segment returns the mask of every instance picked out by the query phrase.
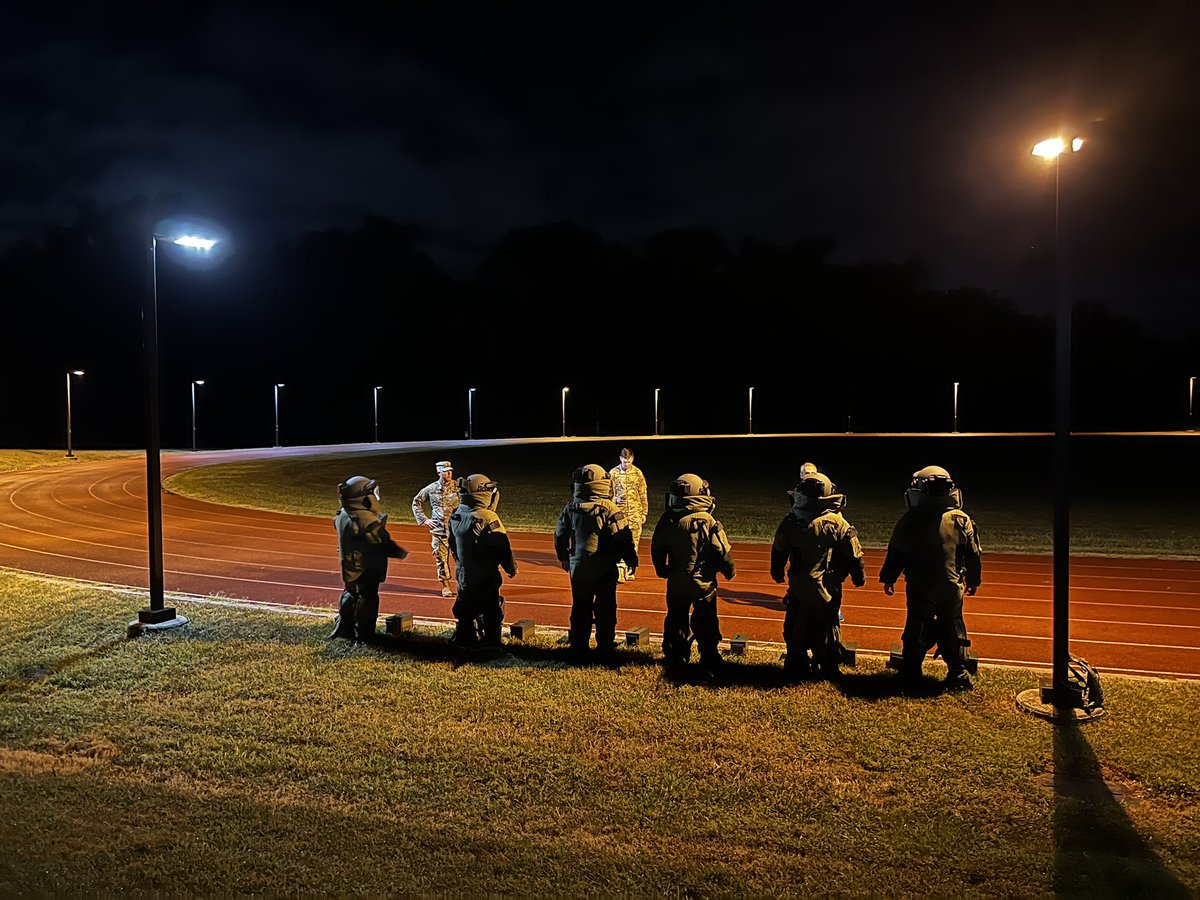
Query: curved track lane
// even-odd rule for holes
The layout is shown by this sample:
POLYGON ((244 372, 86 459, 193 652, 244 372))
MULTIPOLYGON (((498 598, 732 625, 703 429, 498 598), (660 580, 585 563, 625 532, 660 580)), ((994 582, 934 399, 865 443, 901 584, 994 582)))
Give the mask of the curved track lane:
MULTIPOLYGON (((0 565, 18 570, 145 589, 147 585, 145 463, 137 457, 0 474, 0 565)), ((333 609, 340 595, 335 538, 330 519, 226 507, 166 493, 164 497, 164 554, 167 591, 333 609)), ((1189 561, 1074 557, 1071 582, 1071 650, 1104 671, 1200 678, 1200 563, 1189 561)), ((986 555, 983 588, 966 605, 967 625, 982 662, 1048 666, 1051 655, 1051 560, 1049 556, 986 555)), ((735 544, 738 578, 721 587, 719 609, 724 636, 743 634, 753 641, 781 641, 783 589, 769 578, 769 547, 761 544, 735 544)), ((508 621, 529 618, 545 625, 566 626, 570 603, 569 580, 556 561, 550 534, 518 533, 511 535, 520 575, 503 586, 508 621)), ((395 510, 392 535, 412 553, 406 561, 394 562, 381 592, 381 613, 409 611, 420 618, 450 619, 450 601, 440 596, 425 529, 405 523, 407 508, 395 510)), ((861 652, 885 651, 899 639, 904 617, 902 596, 886 597, 877 581, 883 552, 867 550, 867 586, 845 591, 843 640, 857 642, 861 652)), ((664 615, 664 586, 649 566, 649 539, 639 548, 645 559, 637 580, 621 586, 618 597, 620 629, 642 624, 658 635, 664 615)), ((316 452, 317 447, 163 455, 163 475, 215 462, 316 452)), ((380 444, 320 449, 324 451, 380 450, 380 444)))

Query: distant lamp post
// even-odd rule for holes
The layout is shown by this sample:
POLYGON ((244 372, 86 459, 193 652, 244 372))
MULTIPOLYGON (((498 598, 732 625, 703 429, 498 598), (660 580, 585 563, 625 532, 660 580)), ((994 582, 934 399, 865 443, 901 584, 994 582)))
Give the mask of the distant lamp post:
MULTIPOLYGON (((373 390, 374 410, 374 442, 379 443, 379 408, 378 397, 381 386, 376 385, 373 390)), ((278 436, 277 438, 277 446, 278 444, 278 436)))
POLYGON ((149 553, 149 606, 139 611, 138 623, 166 627, 185 624, 187 620, 176 615, 176 609, 164 605, 164 576, 162 530, 162 493, 160 427, 157 316, 157 245, 160 240, 193 250, 208 252, 217 244, 217 240, 191 235, 170 236, 151 231, 147 243, 149 284, 142 311, 144 352, 146 367, 148 413, 147 482, 148 545, 149 553))
POLYGON ((468 389, 468 440, 473 440, 473 395, 476 390, 473 386, 468 389))
POLYGON ((1196 376, 1191 376, 1189 380, 1188 400, 1188 431, 1194 431, 1194 403, 1196 376))
POLYGON ((562 387, 562 437, 567 437, 566 426, 566 420, 565 411, 566 397, 569 391, 569 387, 562 387))
POLYGON ((1068 149, 1075 154, 1083 147, 1083 139, 1076 137, 1069 141, 1056 137, 1039 142, 1032 148, 1032 154, 1055 164, 1054 245, 1056 288, 1055 396, 1053 469, 1054 495, 1053 530, 1053 641, 1051 682, 1040 689, 1041 704, 1060 710, 1079 709, 1083 704, 1078 690, 1072 687, 1069 678, 1070 571, 1071 435, 1071 327, 1072 311, 1064 257, 1060 243, 1060 204, 1061 158, 1068 149))
POLYGON ((953 382, 953 433, 958 433, 958 404, 959 382, 953 382))
POLYGON ((660 388, 654 388, 654 435, 658 436, 660 432, 659 405, 660 388))
POLYGON ((281 447, 280 438, 279 391, 284 387, 284 383, 276 383, 274 386, 274 400, 275 422, 275 438, 274 447, 281 447))
POLYGON ((70 459, 76 459, 72 446, 72 418, 71 395, 71 375, 81 377, 85 374, 83 370, 68 370, 66 373, 66 386, 67 446, 65 458, 70 459))
POLYGON ((748 434, 753 434, 753 403, 754 387, 749 387, 748 404, 748 434))
POLYGON ((196 386, 204 386, 204 380, 192 380, 191 385, 192 430, 192 450, 194 453, 197 449, 197 435, 196 412, 196 386))

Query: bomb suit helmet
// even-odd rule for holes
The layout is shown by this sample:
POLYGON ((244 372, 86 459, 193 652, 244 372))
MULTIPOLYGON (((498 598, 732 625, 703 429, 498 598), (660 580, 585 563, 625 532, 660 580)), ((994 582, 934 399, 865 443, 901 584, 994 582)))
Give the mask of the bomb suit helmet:
POLYGON ((962 497, 961 492, 946 469, 939 466, 927 466, 913 473, 910 485, 905 495, 907 507, 934 511, 942 511, 962 508, 962 497))
POLYGON ((377 481, 363 476, 353 476, 339 485, 339 496, 342 506, 348 510, 369 508, 369 498, 380 499, 380 493, 377 481))
POLYGON ((480 472, 469 476, 457 478, 457 482, 461 502, 472 508, 485 508, 494 511, 499 507, 499 484, 480 472))

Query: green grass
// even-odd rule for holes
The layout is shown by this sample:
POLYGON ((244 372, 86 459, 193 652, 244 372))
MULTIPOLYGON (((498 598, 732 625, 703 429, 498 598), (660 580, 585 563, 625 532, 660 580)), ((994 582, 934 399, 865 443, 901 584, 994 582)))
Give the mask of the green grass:
POLYGON ((757 653, 733 660, 718 687, 666 679, 652 654, 624 651, 620 668, 569 667, 551 638, 475 658, 458 656, 440 633, 421 630, 385 647, 365 649, 324 640, 330 619, 183 603, 189 627, 131 640, 122 637, 140 599, 0 573, 0 894, 90 896, 145 892, 188 896, 349 894, 783 896, 826 894, 913 896, 1183 895, 1200 885, 1200 742, 1194 720, 1200 685, 1107 678, 1110 716, 1080 729, 1058 729, 1014 710, 1015 693, 1037 684, 1034 673, 986 668, 971 693, 899 696, 877 660, 862 660, 841 683, 782 684, 778 661, 757 653))
POLYGON ((72 465, 78 462, 145 456, 144 451, 76 451, 76 460, 66 459, 64 449, 56 450, 0 450, 0 472, 18 471, 38 467, 72 465))
MULTIPOLYGON (((1048 442, 1029 439, 762 439, 670 440, 640 445, 637 460, 648 478, 652 506, 645 533, 648 537, 660 512, 667 484, 683 471, 695 471, 709 480, 717 500, 717 515, 736 540, 768 543, 789 505, 786 490, 794 485, 801 461, 815 459, 849 497, 846 514, 868 547, 883 548, 904 508, 903 493, 912 472, 931 461, 948 466, 963 488, 967 508, 978 524, 986 552, 1051 553, 1052 495, 1048 442)), ((434 460, 451 456, 460 475, 481 471, 502 483, 501 515, 511 530, 550 532, 570 492, 570 472, 583 463, 615 464, 620 442, 576 443, 566 442, 398 453, 384 452, 235 463, 187 471, 169 479, 169 489, 211 501, 323 516, 337 511, 336 484, 353 474, 365 474, 381 481, 385 507, 397 521, 411 521, 411 496, 434 478, 434 460)), ((1082 554, 1200 559, 1200 478, 1192 456, 1198 444, 1184 440, 1088 440, 1077 441, 1075 494, 1072 511, 1072 552, 1082 554)))

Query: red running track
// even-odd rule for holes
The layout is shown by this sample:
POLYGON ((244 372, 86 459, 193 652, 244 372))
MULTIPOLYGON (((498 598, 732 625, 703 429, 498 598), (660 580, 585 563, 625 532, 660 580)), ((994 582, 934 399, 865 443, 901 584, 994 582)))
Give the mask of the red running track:
MULTIPOLYGON (((0 564, 16 570, 147 589, 145 459, 136 457, 0 474, 0 564)), ((332 519, 222 506, 168 494, 164 496, 164 550, 166 591, 205 596, 215 595, 310 607, 334 608, 340 593, 332 519)), ((1103 671, 1200 679, 1200 561, 1074 557, 1071 578, 1071 649, 1103 671)), ((966 624, 982 662, 1048 667, 1052 655, 1051 558, 1047 556, 986 554, 983 587, 966 602, 966 624)), ((769 578, 769 546, 740 543, 733 548, 739 577, 721 585, 719 611, 724 636, 742 633, 753 641, 781 642, 783 589, 769 578)), ((511 534, 520 574, 503 587, 508 621, 529 618, 543 625, 567 625, 570 601, 568 577, 556 561, 550 534, 511 534)), ((425 530, 411 523, 406 503, 392 503, 394 538, 411 551, 408 559, 394 563, 382 591, 382 613, 409 611, 419 618, 450 619, 450 600, 441 597, 425 530)), ((900 639, 904 619, 902 590, 889 599, 877 581, 882 551, 867 550, 867 585, 857 590, 847 584, 843 640, 857 642, 861 652, 885 651, 900 639)), ((619 587, 619 628, 643 625, 659 635, 665 609, 663 583, 653 575, 647 538, 640 548, 645 560, 637 580, 619 587)), ((163 454, 164 475, 197 465, 270 456, 311 454, 316 448, 163 454)))

